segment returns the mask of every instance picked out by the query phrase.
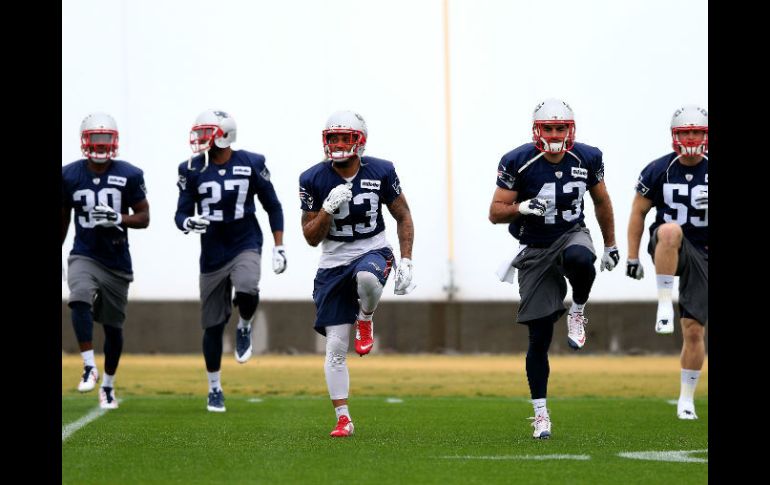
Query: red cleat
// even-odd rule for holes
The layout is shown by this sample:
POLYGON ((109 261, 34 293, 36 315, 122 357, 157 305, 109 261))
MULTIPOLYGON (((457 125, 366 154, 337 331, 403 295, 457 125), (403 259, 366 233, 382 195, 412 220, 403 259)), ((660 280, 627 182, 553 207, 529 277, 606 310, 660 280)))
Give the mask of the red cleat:
POLYGON ((373 337, 373 321, 364 321, 358 320, 355 325, 356 332, 355 339, 355 351, 361 356, 368 354, 371 350, 374 342, 373 337))
POLYGON ((335 437, 346 437, 350 436, 354 434, 354 427, 352 422, 347 415, 341 415, 338 420, 337 424, 330 434, 330 436, 335 437))

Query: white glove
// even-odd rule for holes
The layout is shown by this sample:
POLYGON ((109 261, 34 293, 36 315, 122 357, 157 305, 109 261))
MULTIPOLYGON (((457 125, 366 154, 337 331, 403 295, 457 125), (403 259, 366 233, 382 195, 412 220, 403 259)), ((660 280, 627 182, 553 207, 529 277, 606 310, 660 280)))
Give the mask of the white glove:
POLYGON ((405 295, 411 292, 416 286, 412 281, 413 273, 413 266, 412 261, 408 258, 401 258, 401 259, 396 270, 394 293, 397 295, 405 295))
POLYGON ((285 270, 287 265, 287 261, 285 253, 285 249, 283 245, 273 247, 273 270, 276 274, 280 274, 285 270))
POLYGON ((693 195, 692 203, 694 208, 700 210, 708 210, 708 188, 706 187, 698 193, 693 195))
POLYGON ((626 275, 637 280, 641 280, 644 276, 644 272, 643 267, 638 259, 627 259, 626 275))
POLYGON ((545 214, 547 207, 547 200, 540 198, 534 198, 521 202, 519 206, 519 212, 523 215, 529 215, 542 216, 545 214))
POLYGON ((341 184, 333 188, 329 193, 323 204, 322 208, 329 214, 333 214, 342 203, 352 200, 352 183, 347 183, 345 184, 341 184))
POLYGON ((94 207, 94 208, 90 213, 91 220, 94 221, 95 226, 110 227, 120 226, 122 219, 122 215, 109 206, 100 204, 94 207))
POLYGON ((600 267, 600 271, 604 271, 605 269, 609 271, 613 270, 619 261, 619 252, 616 246, 610 247, 604 247, 604 253, 601 260, 600 267))
POLYGON ((185 229, 185 233, 191 232, 198 234, 202 234, 206 232, 210 222, 206 217, 207 216, 199 215, 197 216, 189 217, 184 220, 183 225, 185 229))

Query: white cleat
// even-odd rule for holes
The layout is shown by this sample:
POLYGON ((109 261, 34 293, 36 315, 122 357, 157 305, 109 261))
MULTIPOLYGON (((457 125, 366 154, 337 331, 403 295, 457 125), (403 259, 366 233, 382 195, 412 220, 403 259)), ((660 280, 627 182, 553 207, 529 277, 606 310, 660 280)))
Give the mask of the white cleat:
POLYGON ((103 386, 99 388, 99 401, 101 409, 118 409, 118 401, 115 395, 114 389, 111 387, 105 387, 103 386))
POLYGON ((674 331, 674 315, 673 304, 670 302, 659 302, 657 312, 655 331, 659 334, 672 334, 674 331))
POLYGON ((585 327, 587 320, 582 313, 570 313, 567 318, 568 330, 568 335, 567 340, 568 344, 572 349, 577 350, 581 349, 584 345, 586 340, 585 327))
POLYGON ((98 380, 99 375, 98 371, 96 367, 90 366, 85 366, 81 379, 78 385, 78 391, 82 392, 86 392, 90 391, 94 389, 98 380))
POLYGON ((546 439, 550 438, 551 434, 551 424, 549 416, 537 416, 539 417, 529 418, 534 420, 531 424, 534 427, 533 438, 538 439, 546 439))

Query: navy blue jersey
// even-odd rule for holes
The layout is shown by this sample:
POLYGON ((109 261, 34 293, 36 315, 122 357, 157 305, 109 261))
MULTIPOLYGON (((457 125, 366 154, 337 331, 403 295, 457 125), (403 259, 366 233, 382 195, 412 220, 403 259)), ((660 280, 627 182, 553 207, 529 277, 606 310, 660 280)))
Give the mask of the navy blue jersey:
MULTIPOLYGON (((352 181, 352 200, 339 206, 333 215, 333 220, 327 238, 334 241, 349 242, 373 237, 386 229, 382 213, 382 204, 390 204, 401 194, 400 182, 392 162, 372 157, 363 156, 359 170, 352 181)), ((333 169, 331 161, 326 160, 315 165, 301 174, 299 181, 299 192, 302 211, 315 212, 320 211, 324 201, 333 188, 347 181, 333 169)))
POLYGON ((583 196, 587 190, 602 181, 604 174, 602 152, 597 148, 577 142, 558 164, 549 163, 535 147, 533 143, 527 143, 505 154, 502 158, 498 168, 497 187, 517 192, 517 203, 533 198, 542 198, 548 200, 548 208, 544 217, 522 216, 509 225, 509 232, 521 240, 521 244, 545 246, 549 245, 576 224, 583 224, 584 216, 584 207, 583 196))
POLYGON ((95 206, 100 204, 109 206, 119 213, 128 215, 129 208, 146 199, 146 189, 142 170, 125 161, 112 160, 106 171, 100 175, 88 169, 88 160, 82 159, 62 167, 62 208, 74 209, 75 238, 73 248, 69 254, 86 256, 95 260, 108 268, 132 274, 132 265, 126 228, 122 231, 116 227, 95 226, 89 215, 95 206))
POLYGON ((655 220, 650 227, 650 235, 661 223, 674 222, 681 226, 684 235, 696 248, 707 253, 708 243, 708 211, 695 209, 692 202, 701 191, 708 189, 708 158, 704 157, 696 166, 686 166, 681 164, 677 158, 677 154, 672 152, 647 165, 642 171, 635 188, 638 193, 644 197, 651 200, 657 211, 655 220))
POLYGON ((245 249, 256 249, 261 252, 263 236, 255 214, 254 195, 258 197, 263 207, 268 214, 271 231, 283 231, 283 215, 282 208, 270 179, 270 173, 265 164, 265 156, 243 150, 233 150, 231 157, 225 164, 217 165, 210 163, 204 171, 204 154, 192 158, 192 168, 188 169, 188 161, 179 164, 178 179, 179 197, 175 221, 178 228, 185 230, 183 224, 185 219, 194 215, 196 207, 198 214, 207 216, 211 222, 206 232, 201 235, 200 269, 202 273, 216 271, 245 249))

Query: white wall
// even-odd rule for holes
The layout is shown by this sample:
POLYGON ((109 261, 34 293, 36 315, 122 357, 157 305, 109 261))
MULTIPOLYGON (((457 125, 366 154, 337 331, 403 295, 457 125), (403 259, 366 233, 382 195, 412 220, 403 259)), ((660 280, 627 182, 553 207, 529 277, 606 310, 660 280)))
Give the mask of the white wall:
MULTIPOLYGON (((288 268, 284 275, 273 275, 268 257, 263 260, 262 298, 309 299, 320 249, 308 247, 301 235, 297 185, 299 173, 323 157, 320 133, 327 115, 338 109, 355 109, 366 118, 370 133, 367 154, 394 161, 416 222, 414 256, 417 290, 403 299, 442 299, 448 275, 443 29, 441 0, 351 0, 217 1, 117 1, 79 0, 62 3, 62 165, 79 158, 79 123, 86 114, 102 109, 117 119, 121 136, 121 157, 144 169, 151 211, 150 229, 129 232, 136 279, 129 296, 146 299, 198 299, 198 238, 180 233, 173 223, 177 195, 176 166, 191 154, 187 144, 189 127, 199 112, 212 107, 230 112, 238 122, 238 147, 264 154, 284 210, 288 268)), ((605 155, 606 179, 615 210, 617 239, 625 261, 627 220, 637 175, 645 164, 670 150, 668 127, 674 109, 684 103, 708 104, 707 7, 706 0, 629 2, 556 0, 546 3, 485 0, 449 0, 453 150, 455 270, 460 299, 517 299, 517 288, 496 281, 493 271, 514 245, 504 225, 492 225, 486 220, 500 156, 530 139, 531 111, 542 97, 562 97, 575 109, 578 140, 601 148, 605 155)), ((655 295, 654 277, 636 283, 617 271, 598 274, 592 300, 652 299, 655 295)), ((586 197, 587 220, 597 247, 603 246, 590 199, 586 197)), ((386 215, 389 240, 398 248, 394 222, 386 215)), ((258 209, 260 225, 269 233, 266 214, 258 209)), ((72 249, 72 226, 61 255, 72 249)), ((644 253, 642 259, 652 277, 651 259, 644 253)), ((384 299, 395 299, 389 282, 384 299)), ((265 255, 273 245, 268 235, 265 255)))

